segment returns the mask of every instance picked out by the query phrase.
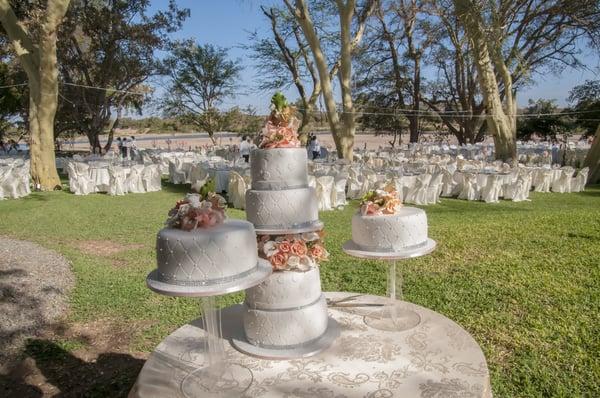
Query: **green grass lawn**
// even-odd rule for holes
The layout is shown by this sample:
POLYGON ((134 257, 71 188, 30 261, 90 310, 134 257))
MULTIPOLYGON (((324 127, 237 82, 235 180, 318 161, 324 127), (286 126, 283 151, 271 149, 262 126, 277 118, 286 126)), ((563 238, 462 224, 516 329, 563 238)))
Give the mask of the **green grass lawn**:
MULTIPOLYGON (((532 202, 491 204, 445 199, 441 204, 425 208, 429 217, 430 235, 440 245, 432 255, 404 262, 404 299, 445 314, 469 331, 484 350, 491 373, 493 393, 497 397, 600 397, 600 187, 595 187, 578 194, 531 194, 532 202)), ((162 192, 114 197, 95 195, 80 197, 65 192, 35 193, 25 199, 0 201, 0 234, 33 241, 64 254, 72 263, 77 282, 71 296, 71 311, 66 323, 112 322, 145 325, 129 344, 130 351, 150 351, 170 332, 199 315, 198 301, 191 299, 167 298, 154 294, 145 287, 145 276, 155 266, 154 243, 156 232, 161 228, 168 210, 185 191, 185 187, 165 186, 162 192), (81 247, 87 241, 112 241, 128 249, 108 255, 96 255, 81 247)), ((321 213, 327 231, 326 242, 332 259, 321 267, 323 290, 385 294, 385 266, 375 262, 357 260, 342 253, 341 245, 350 238, 350 220, 356 205, 350 205, 345 210, 321 213)), ((83 343, 75 341, 57 342, 67 351, 80 348, 83 343)), ((241 293, 222 298, 222 304, 240 301, 241 293)), ((244 218, 243 211, 229 210, 230 217, 244 218)), ((134 375, 125 377, 124 385, 128 387, 133 383, 134 375)))

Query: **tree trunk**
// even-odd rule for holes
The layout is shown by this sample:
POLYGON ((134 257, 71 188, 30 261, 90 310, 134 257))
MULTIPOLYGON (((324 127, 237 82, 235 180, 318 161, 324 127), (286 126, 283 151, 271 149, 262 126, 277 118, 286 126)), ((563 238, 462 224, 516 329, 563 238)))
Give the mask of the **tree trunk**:
POLYGON ((516 159, 516 132, 515 127, 516 102, 513 97, 511 80, 505 81, 507 102, 507 108, 506 113, 503 107, 499 87, 484 30, 480 12, 470 0, 454 0, 456 11, 465 29, 466 33, 473 45, 473 53, 478 73, 478 77, 486 109, 486 119, 488 131, 492 133, 494 139, 496 159, 506 161, 510 159, 516 159))
POLYGON ((594 139, 591 147, 587 154, 586 158, 584 162, 584 167, 589 167, 590 169, 588 177, 588 184, 595 184, 600 182, 600 124, 596 131, 594 139))
POLYGON ((354 1, 350 1, 343 7, 337 6, 340 10, 341 44, 340 68, 339 77, 343 111, 342 118, 343 123, 339 131, 340 137, 340 144, 342 148, 342 152, 337 155, 351 162, 353 159, 353 152, 355 132, 356 127, 354 111, 354 106, 351 93, 352 75, 352 56, 351 29, 354 10, 354 1))
POLYGON ((58 75, 56 50, 57 28, 65 14, 69 4, 69 0, 55 0, 48 3, 42 20, 38 44, 34 44, 31 37, 17 18, 7 0, 0 0, 0 21, 14 47, 20 62, 27 75, 30 92, 29 115, 31 176, 36 189, 45 190, 52 190, 60 186, 60 180, 56 169, 54 147, 54 121, 58 100, 58 75))

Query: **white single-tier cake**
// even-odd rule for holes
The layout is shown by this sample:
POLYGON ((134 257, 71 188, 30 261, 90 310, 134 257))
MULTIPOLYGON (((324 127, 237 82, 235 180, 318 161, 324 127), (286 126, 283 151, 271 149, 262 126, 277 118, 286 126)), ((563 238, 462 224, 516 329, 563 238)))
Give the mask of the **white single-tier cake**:
POLYGON ((311 187, 270 191, 256 190, 248 190, 246 193, 246 206, 247 220, 253 223, 257 229, 282 229, 299 228, 318 221, 318 207, 315 190, 311 187))
POLYGON ((291 348, 312 342, 319 338, 326 332, 328 321, 326 301, 321 292, 319 272, 318 267, 305 272, 286 271, 276 272, 263 283, 247 290, 243 316, 244 330, 249 342, 258 346, 270 348, 291 348))
POLYGON ((254 228, 251 223, 240 220, 227 220, 221 224, 207 228, 201 228, 189 231, 173 228, 165 228, 159 231, 156 242, 158 271, 158 277, 161 281, 178 285, 207 285, 226 282, 236 278, 241 278, 256 270, 258 262, 256 239, 254 228))
POLYGON ((274 148, 272 149, 257 149, 251 152, 251 176, 252 182, 251 187, 255 190, 275 190, 308 187, 307 153, 304 148, 274 148))
POLYGON ((428 237, 427 217, 425 212, 421 209, 409 207, 402 207, 396 214, 388 215, 365 215, 357 214, 352 217, 352 240, 356 244, 363 250, 370 251, 394 251, 414 248, 426 244, 428 237))

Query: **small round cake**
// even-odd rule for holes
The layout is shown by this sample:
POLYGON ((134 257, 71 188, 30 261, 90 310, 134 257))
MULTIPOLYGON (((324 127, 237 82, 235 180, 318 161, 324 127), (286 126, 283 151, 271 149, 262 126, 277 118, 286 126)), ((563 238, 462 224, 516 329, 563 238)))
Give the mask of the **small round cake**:
POLYGON ((426 243, 428 238, 427 214, 421 209, 409 207, 404 207, 397 210, 396 214, 372 215, 367 215, 357 214, 352 217, 352 239, 362 250, 369 251, 395 251, 413 248, 426 243))
POLYGON ((256 236, 254 227, 250 222, 239 220, 227 220, 225 214, 225 199, 213 193, 209 193, 203 200, 199 194, 190 194, 184 199, 177 202, 174 208, 169 211, 169 217, 164 228, 157 233, 156 250, 157 268, 148 275, 147 284, 149 288, 161 294, 176 296, 213 296, 242 290, 260 283, 271 274, 272 268, 268 261, 258 258, 256 236))
POLYGON ((174 228, 164 228, 158 233, 156 245, 157 254, 158 276, 160 281, 183 285, 206 285, 219 283, 236 278, 241 278, 257 267, 258 260, 255 231, 252 223, 240 220, 226 220, 221 224, 210 228, 187 231, 174 228))

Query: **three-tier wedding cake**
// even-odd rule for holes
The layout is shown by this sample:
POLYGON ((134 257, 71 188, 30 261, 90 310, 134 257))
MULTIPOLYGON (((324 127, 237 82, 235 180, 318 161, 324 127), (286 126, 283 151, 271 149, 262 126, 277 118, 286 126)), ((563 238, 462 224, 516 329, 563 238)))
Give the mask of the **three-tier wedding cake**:
MULTIPOLYGON (((272 100, 272 111, 265 126, 259 148, 251 152, 251 164, 252 188, 246 194, 246 204, 247 220, 253 223, 257 232, 259 257, 268 260, 271 264, 274 272, 265 282, 246 290, 243 313, 244 332, 248 342, 257 347, 274 350, 292 350, 302 347, 308 347, 324 337, 329 323, 325 298, 321 291, 319 263, 327 259, 328 254, 322 242, 322 224, 318 219, 317 199, 314 189, 308 186, 307 153, 297 138, 297 120, 293 115, 293 108, 288 106, 282 94, 276 94, 272 100)), ((298 355, 307 355, 316 352, 310 349, 298 355)))

